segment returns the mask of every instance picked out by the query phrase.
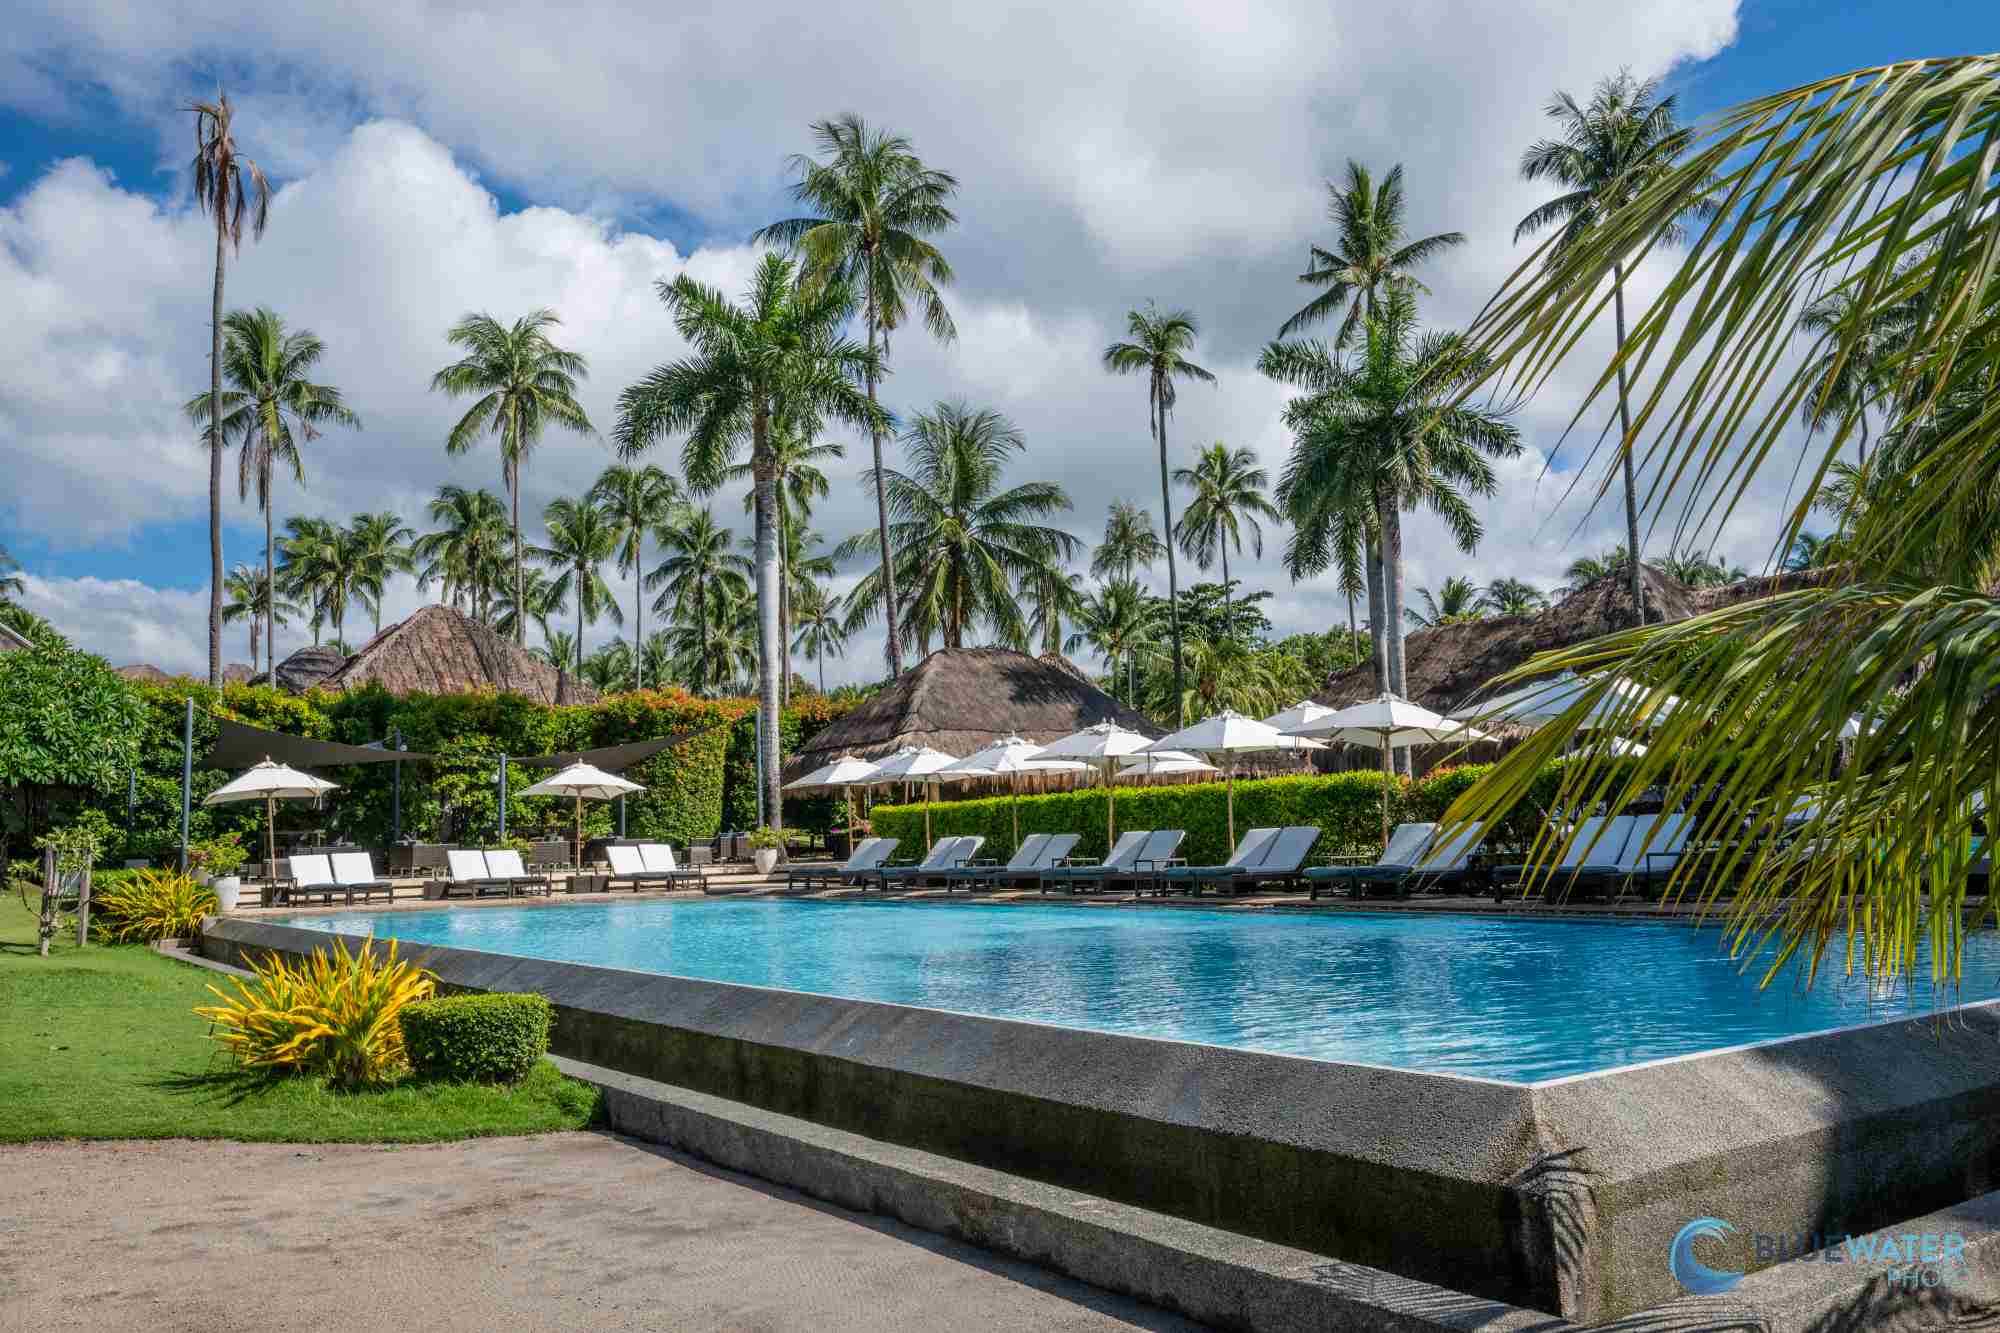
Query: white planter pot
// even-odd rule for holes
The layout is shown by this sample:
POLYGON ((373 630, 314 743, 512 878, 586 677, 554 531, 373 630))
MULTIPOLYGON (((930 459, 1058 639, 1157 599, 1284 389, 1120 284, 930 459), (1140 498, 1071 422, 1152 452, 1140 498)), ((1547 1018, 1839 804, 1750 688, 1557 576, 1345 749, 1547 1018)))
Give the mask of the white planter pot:
POLYGON ((217 896, 218 911, 227 912, 235 910, 239 901, 241 890, 241 877, 236 875, 211 877, 209 884, 217 896))
POLYGON ((775 866, 780 852, 775 848, 762 848, 753 851, 753 859, 757 872, 761 875, 769 875, 775 866))

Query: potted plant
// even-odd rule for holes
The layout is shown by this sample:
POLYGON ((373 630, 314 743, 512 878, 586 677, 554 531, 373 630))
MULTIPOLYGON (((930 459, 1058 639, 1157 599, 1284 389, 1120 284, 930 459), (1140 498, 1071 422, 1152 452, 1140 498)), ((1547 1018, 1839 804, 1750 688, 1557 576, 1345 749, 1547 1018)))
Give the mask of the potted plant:
POLYGON ((761 875, 769 875, 775 866, 784 843, 783 833, 765 825, 752 832, 747 838, 757 872, 761 875))
POLYGON ((231 832, 214 838, 191 843, 189 847, 189 869, 198 881, 204 880, 216 894, 218 911, 227 912, 235 909, 240 898, 241 880, 237 873, 249 858, 237 833, 231 832))

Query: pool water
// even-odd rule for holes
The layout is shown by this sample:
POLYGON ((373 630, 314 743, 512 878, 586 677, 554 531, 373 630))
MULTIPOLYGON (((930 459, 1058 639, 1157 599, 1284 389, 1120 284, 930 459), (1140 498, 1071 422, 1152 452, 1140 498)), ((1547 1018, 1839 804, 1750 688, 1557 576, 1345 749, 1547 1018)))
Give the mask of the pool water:
POLYGON ((297 916, 282 924, 350 934, 738 983, 1316 1058, 1528 1082, 1906 1015, 2000 994, 2000 940, 1986 932, 1967 941, 1962 990, 1934 992, 1927 981, 1875 992, 1828 966, 1810 991, 1783 977, 1762 991, 1727 955, 1720 932, 1669 924, 1570 923, 1388 913, 1262 914, 1175 909, 703 900, 297 916))

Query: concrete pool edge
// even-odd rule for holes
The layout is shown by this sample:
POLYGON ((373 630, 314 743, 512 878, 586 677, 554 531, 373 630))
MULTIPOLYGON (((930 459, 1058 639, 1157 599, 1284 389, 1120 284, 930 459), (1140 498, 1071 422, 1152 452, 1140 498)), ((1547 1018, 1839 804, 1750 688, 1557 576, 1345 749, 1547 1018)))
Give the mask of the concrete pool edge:
MULTIPOLYGON (((1726 1217, 1748 1232, 1864 1231, 1984 1193, 2000 1149, 2000 1095, 1990 1068, 2000 1017, 1981 1009, 1936 1034, 1922 1018, 1638 1068, 1547 1086, 1501 1084, 1288 1057, 447 948, 426 948, 426 961, 449 986, 542 992, 558 1005, 558 1055, 1499 1301, 1590 1319, 1633 1312, 1677 1295, 1664 1263, 1674 1232, 1695 1216, 1726 1217)), ((328 944, 326 933, 243 919, 211 918, 203 951, 230 961, 267 950, 297 954, 328 944)))

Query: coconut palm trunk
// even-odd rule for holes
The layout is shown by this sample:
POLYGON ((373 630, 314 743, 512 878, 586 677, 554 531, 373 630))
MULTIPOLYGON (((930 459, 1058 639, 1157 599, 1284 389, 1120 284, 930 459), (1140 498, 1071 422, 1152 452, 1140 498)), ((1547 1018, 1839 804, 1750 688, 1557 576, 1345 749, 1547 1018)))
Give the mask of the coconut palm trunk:
MULTIPOLYGON (((515 635, 517 646, 525 646, 525 616, 520 613, 525 604, 524 585, 523 547, 520 519, 520 468, 518 452, 519 430, 518 406, 510 407, 511 425, 509 439, 514 442, 515 451, 506 464, 507 483, 510 492, 514 563, 514 577, 515 635)), ((581 646, 581 627, 579 627, 579 651, 581 646)))
POLYGON ((265 530, 265 583, 266 613, 264 617, 264 629, 266 644, 267 685, 275 688, 275 656, 274 631, 276 600, 274 581, 274 541, 268 483, 265 492, 264 514, 265 530))
POLYGON ((1186 725, 1181 635, 1178 609, 1176 561, 1172 536, 1174 532, 1167 452, 1166 388, 1163 380, 1156 380, 1154 396, 1155 436, 1158 446, 1163 508, 1163 530, 1168 539, 1164 542, 1169 578, 1169 625, 1172 642, 1175 708, 1178 727, 1186 725))
POLYGON ((871 252, 866 291, 866 320, 868 328, 868 362, 865 377, 870 413, 870 432, 878 516, 878 533, 881 562, 884 613, 887 630, 886 655, 891 678, 900 674, 901 664, 894 568, 891 556, 880 425, 878 417, 876 357, 878 328, 878 314, 871 252))
POLYGON ((1619 357, 1618 371, 1619 409, 1622 448, 1621 453, 1627 538, 1629 588, 1639 623, 1644 624, 1646 620, 1632 444, 1627 372, 1622 356, 1627 337, 1623 288, 1623 265, 1619 263, 1613 265, 1616 344, 1619 357))
POLYGON ((763 739, 759 755, 759 779, 764 795, 764 809, 769 827, 783 829, 779 770, 779 668, 780 603, 776 476, 768 452, 769 413, 760 410, 753 419, 753 444, 755 455, 755 545, 759 639, 759 714, 763 739))
POLYGON ((211 387, 209 486, 211 578, 209 621, 209 683, 212 689, 221 687, 221 622, 223 599, 223 554, 221 529, 222 456, 221 366, 227 227, 225 210, 216 208, 216 238, 212 300, 211 387))
POLYGON ((1367 539, 1365 556, 1368 582, 1367 599, 1371 623, 1371 653, 1378 693, 1391 689, 1384 616, 1385 599, 1382 556, 1378 542, 1372 536, 1367 539))

